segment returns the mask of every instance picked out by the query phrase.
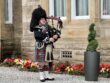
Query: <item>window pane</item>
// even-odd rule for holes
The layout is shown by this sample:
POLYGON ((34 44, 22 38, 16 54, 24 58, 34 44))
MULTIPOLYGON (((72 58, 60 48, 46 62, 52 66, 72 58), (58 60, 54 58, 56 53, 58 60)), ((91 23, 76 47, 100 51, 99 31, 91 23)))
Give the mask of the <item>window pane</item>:
POLYGON ((87 16, 88 14, 88 0, 76 0, 76 16, 87 16))
POLYGON ((5 8, 4 6, 5 10, 5 22, 8 23, 12 23, 12 14, 13 16, 12 9, 12 0, 5 0, 5 4, 4 2, 5 8))
POLYGON ((9 21, 9 15, 8 17, 9 13, 8 6, 9 8, 8 0, 5 0, 5 21, 9 21))
POLYGON ((66 16, 66 0, 54 0, 54 16, 61 16, 62 17, 66 16))
POLYGON ((110 15, 110 0, 103 0, 103 15, 110 15))

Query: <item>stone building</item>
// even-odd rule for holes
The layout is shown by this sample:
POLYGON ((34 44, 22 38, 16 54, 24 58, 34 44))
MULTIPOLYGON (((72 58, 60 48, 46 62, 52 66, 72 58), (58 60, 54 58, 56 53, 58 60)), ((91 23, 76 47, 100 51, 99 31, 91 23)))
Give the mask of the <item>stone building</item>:
POLYGON ((91 23, 95 23, 96 24, 97 38, 99 45, 98 51, 102 52, 101 53, 101 62, 108 62, 110 63, 110 19, 110 0, 0 0, 0 28, 1 34, 0 32, 1 39, 1 46, 3 45, 11 49, 12 48, 17 51, 21 52, 21 55, 25 55, 31 59, 34 60, 34 49, 35 41, 33 35, 33 33, 29 31, 29 26, 32 12, 37 6, 39 4, 45 9, 48 15, 49 16, 53 15, 54 16, 60 16, 64 23, 64 28, 62 29, 62 33, 61 37, 58 42, 55 43, 54 55, 56 60, 76 62, 81 63, 79 62, 83 62, 84 58, 84 54, 88 41, 87 43, 88 30, 89 26, 91 23))

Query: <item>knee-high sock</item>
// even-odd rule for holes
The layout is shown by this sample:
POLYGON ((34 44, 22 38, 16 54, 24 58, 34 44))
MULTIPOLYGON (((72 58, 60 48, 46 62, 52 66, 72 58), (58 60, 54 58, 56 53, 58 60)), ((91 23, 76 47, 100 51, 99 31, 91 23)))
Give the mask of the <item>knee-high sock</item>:
POLYGON ((48 65, 44 65, 43 67, 43 71, 49 71, 49 66, 48 65))
POLYGON ((49 71, 52 71, 53 69, 53 62, 50 62, 48 63, 49 67, 49 71))

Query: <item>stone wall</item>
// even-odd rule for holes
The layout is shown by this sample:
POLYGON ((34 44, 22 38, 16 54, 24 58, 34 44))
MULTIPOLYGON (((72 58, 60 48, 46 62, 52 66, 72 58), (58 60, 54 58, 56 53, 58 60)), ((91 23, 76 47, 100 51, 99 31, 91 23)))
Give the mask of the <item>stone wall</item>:
MULTIPOLYGON (((13 24, 8 24, 5 22, 4 11, 5 11, 4 8, 5 7, 4 4, 4 0, 1 0, 0 3, 0 18, 1 16, 0 21, 1 21, 0 24, 0 37, 1 35, 0 39, 1 45, 1 50, 0 48, 1 54, 0 55, 4 54, 3 51, 3 50, 7 50, 8 49, 12 50, 14 46, 12 45, 14 45, 13 42, 13 34, 14 36, 13 31, 14 33, 13 28, 13 24)), ((0 57, 2 57, 2 58, 7 56, 4 55, 0 57)), ((9 54, 7 57, 10 56, 9 54)), ((12 53, 11 51, 10 55, 12 53)))
MULTIPOLYGON (((101 62, 109 62, 110 64, 110 32, 110 19, 106 20, 100 18, 100 10, 99 6, 100 0, 88 0, 90 1, 89 4, 90 12, 89 10, 90 15, 90 19, 82 19, 78 20, 74 19, 71 19, 71 5, 68 4, 71 4, 71 0, 68 0, 67 15, 67 21, 63 21, 64 23, 64 27, 62 30, 61 38, 55 44, 54 53, 55 61, 68 61, 76 63, 82 63, 84 60, 84 53, 87 46, 88 41, 87 43, 88 30, 89 26, 91 23, 95 23, 96 25, 97 37, 99 44, 98 52, 99 50, 101 53, 101 62), (68 58, 68 56, 64 57, 62 57, 62 52, 63 52, 66 51, 72 52, 72 58, 68 58)), ((0 20, 0 26, 3 26, 1 27, 0 27, 2 32, 0 33, 1 37, 1 39, 5 40, 4 42, 4 46, 8 46, 12 48, 14 48, 14 50, 17 50, 22 53, 22 56, 25 55, 31 59, 34 60, 35 38, 34 40, 34 38, 33 33, 29 31, 29 27, 31 18, 32 11, 36 8, 38 4, 41 4, 43 8, 47 11, 47 15, 49 12, 49 8, 48 10, 49 5, 47 4, 48 2, 48 0, 13 0, 13 24, 4 24, 4 17, 2 16, 2 20, 0 20)), ((4 15, 2 11, 2 13, 0 11, 0 17, 1 15, 1 14, 4 15)), ((1 6, 4 7, 2 2, 2 4, 0 7, 1 9, 1 6)), ((0 0, 0 5, 1 3, 1 1, 3 1, 4 0, 0 0)), ((3 10, 4 8, 2 8, 3 12, 5 10, 3 10)))
POLYGON ((14 49, 20 52, 21 50, 21 45, 22 31, 23 28, 22 23, 22 1, 24 0, 13 0, 13 20, 14 34, 14 49))
MULTIPOLYGON (((97 38, 100 44, 99 48, 98 49, 101 53, 101 62, 110 62, 110 54, 109 56, 110 51, 109 46, 110 44, 108 38, 110 37, 109 30, 110 32, 109 22, 110 20, 101 20, 100 15, 99 0, 90 0, 89 4, 90 8, 90 12, 89 10, 90 15, 90 19, 88 19, 82 20, 84 19, 79 20, 71 19, 70 12, 71 10, 69 5, 67 8, 68 12, 67 13, 68 20, 66 21, 64 21, 64 29, 62 29, 62 34, 60 39, 55 44, 54 52, 54 56, 56 61, 67 61, 67 60, 71 62, 80 63, 84 61, 84 53, 87 46, 88 41, 87 43, 88 30, 89 26, 91 23, 95 23, 97 28, 96 27, 97 33, 97 38), (66 58, 62 57, 62 52, 65 51, 71 51, 72 53, 72 58, 66 58), (102 27, 107 27, 105 28, 100 28, 102 27), (105 56, 107 57, 104 57, 105 56)), ((43 0, 39 0, 35 1, 35 0, 28 1, 24 0, 25 1, 22 1, 23 10, 22 13, 23 29, 21 49, 22 47, 22 53, 26 55, 32 59, 34 59, 34 49, 35 41, 33 35, 34 34, 29 31, 29 26, 30 22, 31 14, 34 8, 36 8, 38 4, 41 4, 43 7, 47 12, 47 15, 49 10, 48 7, 48 0, 45 0, 45 3, 43 0)), ((68 1, 67 3, 71 3, 71 1, 69 0, 68 1)))
POLYGON ((21 50, 23 55, 27 55, 25 56, 28 57, 33 60, 34 60, 34 55, 35 41, 34 36, 32 32, 31 33, 29 27, 30 29, 30 22, 33 10, 36 8, 37 8, 38 4, 40 4, 40 0, 22 0, 22 34, 21 47, 22 45, 21 50))
POLYGON ((5 22, 4 11, 5 11, 4 8, 4 0, 1 0, 1 8, 0 6, 1 10, 1 13, 0 11, 1 15, 1 39, 3 40, 4 44, 9 44, 5 46, 8 46, 9 45, 10 47, 13 42, 13 24, 8 24, 5 22))
MULTIPOLYGON (((0 40, 1 38, 1 13, 0 14, 0 40)), ((2 7, 1 4, 2 4, 0 0, 0 12, 2 11, 2 7)))

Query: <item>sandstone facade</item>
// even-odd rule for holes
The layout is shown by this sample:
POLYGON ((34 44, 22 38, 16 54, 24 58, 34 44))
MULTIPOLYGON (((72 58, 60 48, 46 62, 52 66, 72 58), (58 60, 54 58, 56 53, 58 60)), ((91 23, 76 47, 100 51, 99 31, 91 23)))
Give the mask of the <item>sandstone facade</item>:
MULTIPOLYGON (((95 23, 96 25, 97 37, 99 44, 98 52, 99 50, 101 53, 101 62, 108 62, 110 63, 110 24, 110 19, 101 19, 100 14, 100 0, 89 0, 89 7, 90 19, 81 19, 77 20, 75 19, 71 19, 71 0, 67 0, 67 6, 66 10, 67 20, 63 21, 64 23, 64 28, 62 29, 62 33, 61 37, 58 42, 55 43, 54 55, 56 60, 67 61, 78 63, 84 61, 84 54, 88 41, 87 43, 88 30, 89 26, 91 23, 95 23)), ((20 51, 22 55, 25 55, 33 60, 34 60, 34 50, 35 42, 34 38, 33 33, 29 31, 29 27, 32 11, 36 8, 38 4, 41 4, 48 14, 49 14, 49 3, 48 5, 49 0, 13 0, 13 24, 9 25, 10 24, 5 24, 3 18, 0 22, 1 23, 0 26, 2 25, 1 29, 2 33, 0 35, 2 36, 1 39, 6 39, 6 43, 9 43, 10 46, 16 50, 20 51), (13 45, 15 46, 12 46, 13 45)), ((2 11, 1 13, 0 11, 0 16, 3 15, 2 11)), ((0 0, 2 1, 4 0, 0 0)), ((2 5, 3 7, 3 4, 2 5)))

